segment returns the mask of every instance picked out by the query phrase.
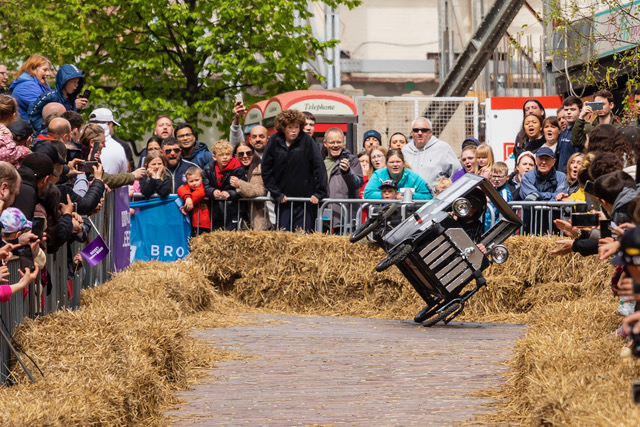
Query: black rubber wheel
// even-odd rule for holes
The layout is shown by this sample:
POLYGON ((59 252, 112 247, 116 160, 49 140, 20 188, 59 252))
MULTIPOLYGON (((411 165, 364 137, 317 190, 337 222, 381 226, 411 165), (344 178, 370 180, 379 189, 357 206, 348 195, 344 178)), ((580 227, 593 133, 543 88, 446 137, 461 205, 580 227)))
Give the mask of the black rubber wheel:
POLYGON ((352 244, 360 240, 378 228, 384 225, 386 221, 395 211, 397 207, 397 203, 393 203, 393 204, 386 206, 382 209, 375 215, 371 216, 352 233, 349 239, 352 244))
POLYGON ((423 323, 423 326, 430 327, 447 318, 451 314, 460 308, 460 303, 453 303, 448 307, 430 319, 429 319, 423 323))
POLYGON ((419 312, 414 316, 414 322, 419 323, 421 323, 430 317, 430 312, 434 309, 437 304, 433 304, 435 305, 427 305, 419 312))
POLYGON ((389 255, 384 259, 375 267, 376 271, 381 272, 398 263, 405 259, 413 250, 412 244, 404 243, 397 247, 397 249, 393 251, 393 253, 389 255))

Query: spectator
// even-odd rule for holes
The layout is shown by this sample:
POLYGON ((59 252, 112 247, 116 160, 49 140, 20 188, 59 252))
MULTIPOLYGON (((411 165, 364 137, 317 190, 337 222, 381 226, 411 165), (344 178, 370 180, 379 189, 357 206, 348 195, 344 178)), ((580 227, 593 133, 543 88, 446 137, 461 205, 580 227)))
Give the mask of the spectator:
POLYGON ((412 124, 412 136, 413 140, 406 145, 402 150, 403 154, 411 168, 423 178, 430 186, 435 184, 436 179, 441 176, 452 177, 457 171, 461 169, 460 162, 449 144, 436 138, 433 134, 431 122, 426 117, 418 117, 412 124))
POLYGON ((66 111, 61 117, 70 123, 71 128, 70 141, 65 144, 68 150, 67 159, 69 161, 82 158, 86 153, 82 154, 82 147, 79 142, 80 138, 80 130, 84 124, 84 120, 79 113, 72 111, 66 111))
POLYGON ((314 136, 316 122, 316 118, 312 113, 307 111, 303 111, 302 113, 305 117, 305 124, 303 130, 304 132, 308 134, 312 137, 314 136))
MULTIPOLYGON (((357 199, 359 190, 363 183, 363 173, 358 158, 346 149, 346 142, 343 132, 339 129, 334 127, 326 131, 324 139, 325 156, 324 163, 328 178, 328 196, 332 199, 357 199)), ((342 218, 342 213, 340 205, 335 205, 331 208, 333 209, 332 222, 333 228, 339 226, 344 226, 347 219, 342 218)), ((357 207, 351 204, 349 218, 354 218, 357 207)))
POLYGON ((477 173, 477 168, 476 155, 477 147, 474 143, 474 145, 468 145, 463 148, 461 155, 461 163, 463 168, 455 173, 451 178, 452 182, 454 182, 465 174, 468 173, 477 173))
MULTIPOLYGON (((89 152, 88 159, 91 161, 100 161, 102 152, 105 146, 106 137, 103 124, 89 123, 81 129, 80 136, 80 143, 85 151, 89 152)), ((113 174, 103 173, 102 178, 105 185, 112 189, 118 188, 127 185, 132 185, 135 181, 140 179, 145 175, 146 171, 142 168, 138 168, 133 173, 113 174)), ((84 173, 81 173, 76 176, 76 181, 74 187, 74 191, 79 194, 87 193, 88 187, 88 181, 84 173), (80 185, 85 185, 83 190, 78 189, 80 185)), ((102 164, 97 167, 102 171, 102 164)), ((92 169, 96 172, 96 166, 92 169)))
POLYGON ((305 116, 297 110, 284 110, 276 115, 275 126, 278 132, 271 136, 262 157, 262 173, 265 186, 272 196, 280 205, 279 227, 291 231, 301 228, 307 231, 313 230, 317 209, 302 203, 287 203, 287 197, 309 197, 311 204, 316 205, 327 195, 327 175, 318 146, 310 136, 301 131, 306 122, 305 116))
POLYGON ((629 175, 622 171, 615 171, 597 178, 594 183, 593 188, 593 194, 597 199, 602 207, 608 214, 614 223, 621 224, 632 221, 629 215, 629 205, 636 196, 637 192, 635 180, 629 175))
MULTIPOLYGON (((32 228, 32 222, 27 220, 23 213, 19 209, 10 207, 3 210, 0 216, 0 222, 2 225, 2 239, 4 242, 11 241, 18 241, 19 237, 32 228)), ((46 254, 38 245, 34 245, 33 255, 35 267, 42 268, 46 265, 46 254)))
POLYGON ((567 192, 567 186, 566 175, 563 173, 554 169, 555 161, 555 155, 552 150, 547 147, 541 147, 536 154, 536 167, 523 175, 520 190, 520 195, 522 200, 533 201, 555 201, 558 194, 567 192))
POLYGON ((434 194, 434 196, 439 194, 441 193, 450 186, 451 186, 453 182, 450 178, 445 177, 441 177, 437 179, 434 194))
POLYGON ((535 168, 535 158, 532 152, 526 152, 521 153, 517 161, 514 171, 510 176, 507 184, 514 200, 521 200, 520 195, 521 180, 525 173, 535 168))
POLYGON ((17 103, 13 98, 7 95, 0 95, 0 161, 6 161, 11 163, 16 166, 30 151, 25 146, 17 145, 13 139, 12 133, 7 126, 13 122, 16 116, 17 108, 17 103))
POLYGON ((603 107, 599 110, 593 110, 589 103, 585 104, 580 113, 576 121, 572 132, 571 143, 574 147, 584 148, 587 140, 587 136, 597 125, 606 124, 611 125, 617 128, 621 127, 620 120, 613 114, 612 110, 614 106, 613 95, 608 90, 599 90, 594 95, 594 101, 602 103, 603 107), (595 118, 592 122, 591 120, 595 115, 595 118))
MULTIPOLYGON (((556 116, 552 116, 545 119, 542 124, 544 136, 544 142, 543 146, 550 148, 555 154, 557 151, 557 146, 558 140, 562 130, 556 116)), ((533 152, 535 154, 534 150, 528 150, 533 152)))
POLYGON ((7 90, 6 86, 7 80, 8 82, 9 73, 5 65, 0 63, 0 94, 9 94, 7 90))
POLYGON ((146 157, 146 154, 152 151, 157 151, 163 153, 162 146, 162 141, 158 136, 153 136, 148 139, 145 149, 143 151, 145 155, 141 155, 139 162, 138 167, 144 167, 144 161, 146 157))
POLYGON ((35 209, 49 184, 49 178, 55 173, 52 161, 48 156, 42 153, 29 153, 23 160, 18 170, 20 175, 18 195, 10 206, 18 208, 25 216, 30 222, 33 218, 35 209))
POLYGON ((174 131, 172 119, 165 115, 160 115, 156 120, 156 125, 153 131, 154 135, 164 140, 164 139, 174 135, 174 131))
POLYGON ((359 198, 362 199, 364 194, 364 190, 373 171, 370 161, 369 153, 365 151, 361 151, 357 156, 360 163, 361 169, 363 173, 363 183, 359 190, 359 198))
POLYGON ((523 121, 523 128, 525 132, 525 151, 530 151, 534 153, 545 143, 545 137, 543 134, 543 121, 542 117, 534 114, 532 114, 525 117, 523 121))
POLYGON ((582 195, 575 195, 581 188, 580 184, 578 180, 578 176, 584 157, 583 153, 574 153, 570 158, 567 167, 567 180, 568 188, 566 193, 561 193, 556 196, 556 200, 563 201, 576 200, 580 200, 584 201, 584 194, 582 191, 582 195))
POLYGON ((253 147, 254 151, 254 155, 261 159, 267 144, 268 138, 268 132, 266 128, 262 126, 256 126, 251 129, 249 137, 250 143, 253 147))
POLYGON ((70 64, 66 64, 61 67, 56 76, 56 83, 55 88, 40 95, 33 103, 29 104, 28 110, 29 120, 36 131, 40 131, 44 127, 42 114, 43 108, 48 103, 55 102, 64 106, 66 111, 76 111, 85 107, 87 103, 86 99, 78 97, 84 86, 85 82, 83 74, 76 66, 70 64))
MULTIPOLYGON (((241 197, 246 198, 263 197, 267 194, 262 177, 262 168, 260 160, 254 153, 253 147, 248 143, 243 141, 234 147, 234 156, 241 164, 247 176, 247 182, 235 176, 231 176, 230 180, 230 184, 237 190, 241 197)), ((255 230, 266 230, 270 224, 266 217, 265 206, 264 202, 255 202, 251 201, 249 212, 252 228, 255 230)))
MULTIPOLYGON (((492 185, 503 199, 507 202, 511 202, 513 200, 512 195, 507 185, 508 175, 508 167, 506 163, 502 162, 496 162, 491 169, 491 176, 490 181, 492 185)), ((488 231, 491 227, 499 221, 500 217, 499 211, 492 201, 488 201, 488 207, 485 213, 484 223, 485 227, 484 232, 488 231), (492 211, 494 215, 493 222, 491 216, 492 211)))
POLYGON ((15 167, 9 163, 0 161, 0 212, 13 205, 15 198, 19 191, 21 184, 21 178, 15 167))
MULTIPOLYGON (((381 199, 380 186, 382 182, 391 179, 395 182, 400 190, 407 189, 414 189, 413 199, 420 200, 429 200, 433 198, 432 193, 428 185, 420 175, 413 171, 405 167, 405 160, 402 150, 393 149, 388 151, 386 161, 387 168, 378 169, 374 172, 367 185, 364 192, 365 199, 381 199)), ((402 198, 401 194, 397 197, 402 198)))
POLYGON ((476 157, 476 162, 477 170, 476 174, 482 176, 490 181, 491 175, 491 170, 494 163, 494 159, 493 152, 490 146, 483 144, 477 148, 475 155, 476 157))
POLYGON ((560 136, 558 142, 558 147, 556 151, 556 155, 558 160, 559 171, 564 173, 566 170, 566 166, 571 155, 580 151, 580 147, 575 147, 571 144, 573 127, 583 106, 582 100, 580 98, 573 96, 568 96, 563 103, 567 126, 560 136))
POLYGON ((476 148, 481 145, 480 141, 477 139, 473 137, 468 137, 463 140, 461 150, 466 150, 464 149, 468 147, 472 147, 476 148))
POLYGON ((369 130, 364 133, 363 138, 363 146, 365 151, 371 151, 375 147, 381 147, 381 137, 380 133, 375 130, 369 130))
MULTIPOLYGON (((47 129, 50 125, 50 121, 56 118, 60 118, 66 111, 65 107, 61 104, 56 102, 50 102, 44 106, 42 110, 43 124, 43 129, 38 130, 42 135, 46 135, 47 129)), ((38 137, 42 137, 39 134, 38 137)))
POLYGON ((541 102, 534 98, 530 98, 525 101, 523 105, 523 126, 517 135, 515 139, 514 149, 513 154, 515 159, 519 158, 520 154, 526 150, 526 146, 529 142, 524 127, 524 119, 532 114, 541 117, 540 123, 546 118, 546 112, 541 102))
POLYGON ((205 193, 201 169, 197 167, 189 167, 185 173, 188 183, 178 188, 177 192, 180 198, 185 202, 181 209, 184 215, 188 215, 191 211, 191 236, 194 237, 203 233, 211 231, 211 217, 205 193))
POLYGON ((212 146, 212 150, 215 161, 208 164, 203 171, 203 181, 205 193, 211 200, 216 199, 212 204, 211 225, 212 230, 220 229, 235 230, 239 228, 240 222, 244 215, 243 205, 238 203, 240 196, 235 187, 231 185, 231 177, 236 177, 246 182, 246 175, 244 169, 239 161, 233 157, 233 147, 231 143, 225 140, 218 140, 212 146))
POLYGON ((91 122, 106 125, 108 128, 108 132, 105 132, 106 137, 106 145, 109 161, 117 161, 118 166, 117 171, 113 171, 105 170, 109 173, 124 173, 132 171, 134 168, 134 164, 133 155, 130 143, 120 139, 115 136, 115 126, 121 126, 118 122, 115 121, 112 110, 105 108, 98 108, 91 113, 89 117, 89 122, 91 122), (122 151, 115 145, 109 141, 114 141, 118 143, 122 149, 122 151), (124 150, 124 159, 126 163, 126 168, 122 164, 123 159, 122 154, 124 150))
POLYGON ((379 187, 381 195, 381 199, 386 200, 397 200, 403 198, 398 191, 397 184, 393 179, 389 179, 382 182, 379 187))
POLYGON ((184 123, 177 126, 174 132, 182 150, 182 158, 196 164, 198 167, 203 168, 209 163, 213 161, 212 155, 205 143, 197 141, 197 135, 191 125, 187 123, 184 123))
POLYGON ((46 57, 39 55, 31 55, 22 65, 16 74, 17 78, 11 83, 10 88, 12 95, 16 100, 18 104, 18 112, 21 118, 29 121, 28 110, 29 105, 37 99, 42 94, 51 90, 47 80, 51 75, 51 63, 46 57))
POLYGON ((393 134, 392 134, 390 138, 389 144, 389 148, 392 149, 394 148, 401 149, 406 145, 407 145, 407 140, 406 136, 402 133, 401 132, 397 132, 393 134))
POLYGON ((562 132, 566 129, 567 124, 565 116, 566 114, 564 111, 564 107, 562 106, 557 109, 556 117, 557 117, 562 132))
POLYGON ((613 125, 606 124, 602 124, 595 127, 588 136, 588 144, 586 149, 586 153, 613 153, 621 159, 623 164, 623 168, 635 165, 633 148, 626 137, 613 125))
POLYGON ((11 131, 14 142, 18 145, 26 147, 30 147, 33 133, 33 129, 28 121, 16 116, 13 122, 6 125, 7 128, 11 131))
POLYGON ((371 174, 376 170, 384 168, 386 165, 386 160, 387 150, 383 147, 375 147, 368 151, 364 150, 369 153, 369 159, 372 169, 371 174))
POLYGON ((139 181, 139 192, 143 195, 144 199, 149 199, 155 194, 161 197, 166 197, 171 193, 172 181, 171 175, 166 171, 167 161, 161 153, 155 152, 150 152, 145 159, 145 165, 146 173, 139 181))
MULTIPOLYGON (((167 162, 166 171, 172 176, 172 182, 171 193, 175 194, 178 188, 187 182, 185 173, 188 168, 192 166, 197 166, 196 164, 185 160, 181 158, 181 153, 182 151, 176 138, 172 136, 164 138, 162 146, 165 158, 167 162)), ((149 153, 147 157, 151 154, 149 153)))

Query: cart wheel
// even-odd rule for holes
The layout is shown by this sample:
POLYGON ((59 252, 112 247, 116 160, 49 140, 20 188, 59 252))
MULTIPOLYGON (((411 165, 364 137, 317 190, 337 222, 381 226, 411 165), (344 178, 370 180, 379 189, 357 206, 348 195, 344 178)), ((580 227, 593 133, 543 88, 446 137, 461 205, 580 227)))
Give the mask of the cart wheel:
POLYGON ((433 326, 440 321, 446 318, 451 314, 458 310, 460 307, 460 303, 454 303, 439 313, 434 317, 424 322, 422 326, 429 327, 433 326))
POLYGON ((384 259, 375 267, 376 271, 380 272, 384 271, 390 267, 402 261, 411 253, 413 249, 412 245, 407 243, 402 243, 393 253, 389 255, 384 259))
POLYGON ((431 316, 431 311, 432 311, 437 308, 437 304, 430 305, 428 304, 419 312, 414 316, 414 322, 419 323, 421 323, 431 316))
POLYGON ((383 226, 386 221, 395 211, 397 207, 397 203, 393 203, 393 204, 386 206, 379 211, 375 216, 371 216, 352 233, 349 239, 351 243, 355 243, 363 238, 373 231, 382 226, 383 226))

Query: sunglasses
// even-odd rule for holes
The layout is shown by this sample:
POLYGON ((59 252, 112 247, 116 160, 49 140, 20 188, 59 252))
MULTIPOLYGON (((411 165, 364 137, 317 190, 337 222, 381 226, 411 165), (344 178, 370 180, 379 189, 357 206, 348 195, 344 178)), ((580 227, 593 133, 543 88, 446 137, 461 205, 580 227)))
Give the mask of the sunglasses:
POLYGON ((421 133, 419 132, 425 133, 430 131, 432 129, 424 128, 414 128, 411 130, 415 133, 421 133))
POLYGON ((251 151, 248 151, 244 152, 238 152, 236 153, 236 157, 241 158, 247 157, 251 157, 253 154, 253 152, 251 151))
POLYGON ((172 152, 175 153, 180 153, 181 151, 181 149, 179 148, 174 148, 172 149, 166 149, 164 150, 165 154, 171 154, 172 152))

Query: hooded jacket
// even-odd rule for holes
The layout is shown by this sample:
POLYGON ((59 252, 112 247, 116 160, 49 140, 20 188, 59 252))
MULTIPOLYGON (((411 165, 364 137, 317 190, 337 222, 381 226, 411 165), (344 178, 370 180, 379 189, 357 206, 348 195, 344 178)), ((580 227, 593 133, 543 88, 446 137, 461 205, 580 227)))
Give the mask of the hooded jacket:
POLYGON ((631 219, 628 213, 629 203, 638 195, 638 189, 634 188, 625 187, 621 191, 616 198, 612 206, 611 213, 611 220, 617 224, 622 224, 626 222, 631 222, 631 219))
POLYGON ((182 158, 181 157, 179 162, 175 168, 171 169, 168 167, 164 169, 171 175, 172 179, 172 185, 171 194, 176 194, 179 187, 183 185, 187 182, 185 174, 188 168, 194 166, 199 167, 195 164, 182 158))
POLYGON ((419 174, 425 180, 429 186, 434 187, 437 179, 442 176, 451 178, 462 167, 458 158, 451 147, 448 143, 440 140, 432 135, 430 139, 427 143, 421 150, 416 147, 414 141, 410 142, 401 149, 406 161, 410 164, 412 170, 419 174))
POLYGON ((75 101, 82 90, 85 83, 84 77, 82 73, 75 65, 69 64, 64 64, 57 73, 55 89, 46 92, 42 94, 32 103, 28 106, 28 119, 36 131, 40 131, 43 125, 42 110, 45 105, 52 102, 56 102, 61 104, 65 107, 67 111, 77 111, 75 101), (63 89, 66 83, 73 78, 79 78, 80 80, 76 89, 73 93, 69 94, 68 98, 63 95, 63 89))
MULTIPOLYGON (((419 200, 431 200, 433 196, 428 184, 424 181, 420 175, 410 169, 404 168, 401 179, 397 184, 398 189, 407 188, 414 188, 415 192, 412 199, 419 200)), ((375 171, 369 180, 365 188, 364 197, 366 199, 382 199, 380 187, 385 180, 391 179, 388 168, 384 167, 375 171)))
POLYGON ((213 161, 213 157, 206 144, 205 143, 196 141, 192 152, 189 157, 184 157, 184 159, 193 163, 194 163, 203 169, 208 164, 213 161))
POLYGON ((18 112, 21 118, 29 121, 28 109, 30 104, 36 100, 41 95, 51 90, 49 84, 43 84, 34 76, 24 71, 18 78, 11 83, 10 88, 12 91, 12 96, 16 99, 18 106, 18 112))

